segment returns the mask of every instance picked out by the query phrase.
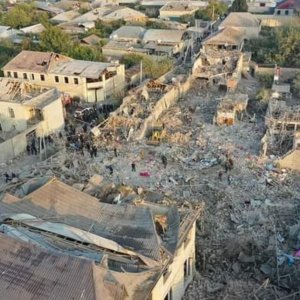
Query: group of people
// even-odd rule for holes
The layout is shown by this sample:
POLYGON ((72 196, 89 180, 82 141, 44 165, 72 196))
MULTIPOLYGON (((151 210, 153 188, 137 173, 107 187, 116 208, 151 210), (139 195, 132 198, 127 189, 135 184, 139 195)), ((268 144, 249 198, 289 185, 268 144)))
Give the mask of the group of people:
POLYGON ((54 142, 52 137, 50 136, 52 135, 48 135, 43 138, 39 137, 36 139, 34 136, 28 144, 27 142, 26 150, 28 155, 37 155, 38 153, 39 152, 44 149, 46 143, 47 144, 51 144, 54 142))
POLYGON ((15 178, 17 178, 17 176, 13 171, 10 176, 6 171, 4 174, 6 184, 7 183, 11 181, 15 178))

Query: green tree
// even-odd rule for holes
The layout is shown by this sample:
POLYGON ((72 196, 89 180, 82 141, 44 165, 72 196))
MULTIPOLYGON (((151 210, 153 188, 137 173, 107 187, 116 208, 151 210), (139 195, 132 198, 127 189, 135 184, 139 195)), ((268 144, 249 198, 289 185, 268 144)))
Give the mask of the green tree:
POLYGON ((196 12, 195 17, 195 18, 200 19, 207 21, 211 20, 215 21, 216 20, 227 12, 228 8, 226 4, 217 0, 210 0, 207 7, 204 9, 200 9, 196 12))
POLYGON ((248 11, 248 7, 247 2, 246 0, 234 0, 230 8, 229 9, 230 12, 246 12, 248 11))
POLYGON ((41 33, 40 38, 40 45, 42 50, 46 51, 50 51, 58 53, 66 54, 69 50, 71 46, 71 40, 70 36, 59 28, 49 25, 46 29, 46 30, 41 33))
POLYGON ((296 74, 296 76, 293 81, 292 86, 293 91, 298 94, 299 97, 300 95, 300 72, 296 74))
POLYGON ((67 55, 75 59, 90 61, 105 61, 105 59, 102 54, 100 50, 101 49, 94 48, 88 47, 90 46, 81 45, 77 43, 75 43, 70 47, 68 53, 67 51, 67 55))
POLYGON ((32 11, 33 7, 31 5, 25 4, 21 4, 15 6, 8 11, 3 17, 3 24, 14 28, 18 28, 25 27, 31 25, 32 21, 32 11))
POLYGON ((9 26, 15 28, 19 28, 28 26, 33 25, 39 23, 44 23, 48 21, 49 19, 49 14, 45 12, 38 11, 32 4, 23 3, 15 6, 9 10, 5 13, 2 13, 0 19, 1 24, 9 26))
POLYGON ((252 52, 252 58, 255 62, 260 63, 278 64, 279 66, 286 67, 293 67, 300 68, 300 31, 298 27, 288 26, 290 27, 272 28, 263 28, 260 35, 258 39, 252 40, 245 43, 244 50, 252 52))
POLYGON ((173 63, 171 59, 167 58, 163 58, 158 60, 153 59, 152 57, 143 55, 135 54, 126 54, 128 55, 124 55, 121 61, 126 66, 124 67, 128 68, 141 62, 139 61, 142 61, 143 65, 143 70, 144 74, 151 78, 157 78, 161 76, 167 72, 173 67, 173 63))

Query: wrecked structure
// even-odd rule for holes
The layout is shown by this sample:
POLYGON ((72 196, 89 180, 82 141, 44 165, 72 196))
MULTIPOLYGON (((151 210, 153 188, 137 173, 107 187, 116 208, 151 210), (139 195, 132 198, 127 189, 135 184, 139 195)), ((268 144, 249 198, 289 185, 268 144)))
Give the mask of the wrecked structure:
POLYGON ((0 277, 0 286, 5 287, 6 299, 18 299, 19 292, 31 298, 41 295, 47 299, 54 295, 68 299, 80 298, 83 294, 86 299, 121 299, 146 300, 181 299, 187 286, 191 282, 195 269, 195 223, 203 208, 194 209, 186 207, 177 208, 175 205, 167 206, 147 202, 134 193, 118 199, 118 204, 110 204, 101 202, 96 198, 69 186, 54 178, 47 183, 21 198, 6 194, 0 203, 1 219, 0 231, 1 249, 5 250, 0 259, 2 273, 7 275, 0 277), (41 273, 50 262, 54 266, 64 261, 68 261, 58 275, 54 268, 48 266, 48 273, 41 273), (69 278, 80 283, 69 292, 70 282, 69 278), (16 271, 29 265, 26 273, 16 271), (53 284, 53 277, 60 281, 60 285, 53 284), (5 273, 7 263, 10 265, 9 271, 5 273), (14 245, 15 252, 7 245, 14 245), (25 252, 27 260, 21 259, 25 252), (24 286, 23 280, 29 276, 24 286), (30 283, 34 288, 28 289, 30 283), (14 278, 14 283, 9 282, 14 278))
POLYGON ((225 28, 211 35, 207 39, 203 41, 203 48, 200 53, 200 55, 193 65, 193 76, 202 80, 207 86, 215 85, 224 86, 229 91, 233 91, 235 90, 240 79, 243 67, 243 55, 241 51, 243 46, 244 39, 244 35, 242 31, 230 28, 225 28))
POLYGON ((16 79, 6 78, 0 78, 0 139, 1 137, 0 150, 1 154, 0 159, 1 163, 13 158, 25 150, 27 145, 33 137, 44 137, 63 129, 64 125, 64 114, 61 96, 57 90, 43 87, 16 79))
POLYGON ((213 123, 219 125, 233 125, 235 122, 238 115, 240 114, 242 119, 242 113, 245 112, 248 104, 248 95, 246 94, 227 94, 220 102, 218 105, 216 115, 215 115, 213 123))
POLYGON ((300 131, 300 105, 288 105, 285 101, 273 99, 270 99, 266 115, 265 123, 267 127, 267 131, 265 135, 262 140, 263 155, 270 153, 282 155, 288 152, 292 148, 294 139, 296 133, 300 131))
POLYGON ((5 77, 12 78, 18 78, 31 83, 41 86, 54 87, 67 96, 77 97, 84 101, 91 102, 99 102, 104 101, 119 93, 122 94, 125 86, 125 74, 124 65, 117 63, 109 63, 75 60, 62 55, 50 52, 26 51, 25 50, 20 53, 2 68, 5 77))

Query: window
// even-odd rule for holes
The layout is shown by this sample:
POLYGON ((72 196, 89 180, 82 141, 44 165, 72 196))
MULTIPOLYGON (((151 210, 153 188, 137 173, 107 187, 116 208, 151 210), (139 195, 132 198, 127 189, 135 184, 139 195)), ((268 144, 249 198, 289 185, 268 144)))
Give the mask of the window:
POLYGON ((24 79, 28 79, 27 74, 28 73, 23 73, 23 77, 24 79))
POLYGON ((78 82, 78 78, 74 78, 74 84, 78 85, 79 81, 78 82))
POLYGON ((31 74, 31 79, 34 80, 35 78, 34 74, 31 74))
POLYGON ((285 15, 289 15, 289 10, 285 10, 285 15))
POLYGON ((45 77, 42 73, 40 76, 41 81, 45 81, 45 77))
POLYGON ((15 118, 15 114, 13 109, 12 108, 8 108, 9 117, 11 118, 15 118))
POLYGON ((164 300, 172 300, 173 299, 172 296, 172 289, 170 289, 168 293, 164 298, 164 300))
POLYGON ((277 12, 277 15, 280 15, 281 13, 281 11, 279 9, 277 12))
POLYGON ((69 81, 68 77, 64 77, 64 81, 67 85, 69 82, 69 81))
POLYGON ((266 3, 260 3, 260 7, 265 7, 266 5, 266 3))
POLYGON ((59 81, 59 77, 57 76, 55 76, 55 82, 58 83, 59 81))
POLYGON ((18 76, 17 72, 12 73, 14 74, 14 78, 18 78, 18 76))
POLYGON ((11 72, 7 72, 7 76, 10 77, 11 77, 11 72))
POLYGON ((187 258, 189 259, 185 260, 184 265, 184 277, 185 279, 191 275, 191 258, 187 258))
POLYGON ((1 123, 0 124, 0 132, 2 132, 3 131, 1 123))

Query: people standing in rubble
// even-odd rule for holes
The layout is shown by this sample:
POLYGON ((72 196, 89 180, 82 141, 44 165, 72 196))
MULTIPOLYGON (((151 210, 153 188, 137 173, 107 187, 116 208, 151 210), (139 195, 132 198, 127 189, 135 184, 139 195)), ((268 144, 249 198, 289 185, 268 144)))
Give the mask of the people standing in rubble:
POLYGON ((167 166, 167 157, 164 155, 163 154, 161 158, 162 162, 162 163, 165 169, 167 166))
POLYGON ((27 153, 29 156, 31 153, 30 145, 28 143, 26 147, 27 153))
POLYGON ((117 157, 118 155, 116 147, 114 149, 114 156, 117 157))
POLYGON ((97 157, 97 148, 94 144, 92 147, 92 149, 94 157, 97 157))
POLYGON ((37 155, 37 150, 35 144, 36 143, 34 137, 31 142, 31 152, 32 156, 33 154, 37 155))
POLYGON ((135 162, 132 162, 131 165, 132 172, 136 172, 136 166, 135 162))

